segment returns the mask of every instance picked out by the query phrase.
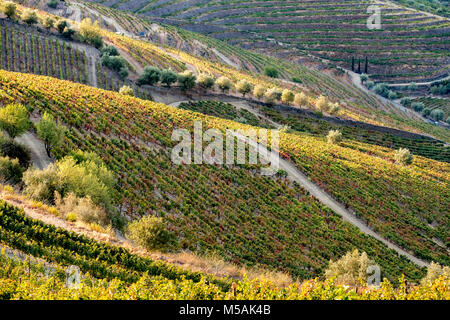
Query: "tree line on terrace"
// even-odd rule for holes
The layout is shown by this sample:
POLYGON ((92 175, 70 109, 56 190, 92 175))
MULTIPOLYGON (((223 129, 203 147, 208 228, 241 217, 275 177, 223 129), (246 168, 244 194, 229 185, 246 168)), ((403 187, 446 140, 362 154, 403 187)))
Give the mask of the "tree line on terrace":
MULTIPOLYGON (((219 89, 224 94, 228 93, 233 90, 245 97, 250 94, 255 98, 270 104, 278 102, 284 103, 288 105, 300 107, 315 107, 319 113, 325 112, 331 114, 336 114, 340 109, 340 104, 337 102, 331 102, 326 96, 320 96, 314 99, 301 92, 294 91, 287 88, 283 89, 275 86, 268 87, 261 84, 253 85, 250 81, 243 79, 234 82, 226 76, 221 76, 217 79, 209 74, 199 74, 197 77, 191 70, 187 70, 177 73, 170 69, 166 69, 162 70, 155 66, 146 66, 144 69, 137 82, 138 85, 148 85, 152 86, 161 84, 169 88, 174 84, 178 84, 182 90, 187 91, 196 88, 204 92, 211 90, 219 89)), ((129 87, 122 87, 121 92, 133 95, 129 87)))

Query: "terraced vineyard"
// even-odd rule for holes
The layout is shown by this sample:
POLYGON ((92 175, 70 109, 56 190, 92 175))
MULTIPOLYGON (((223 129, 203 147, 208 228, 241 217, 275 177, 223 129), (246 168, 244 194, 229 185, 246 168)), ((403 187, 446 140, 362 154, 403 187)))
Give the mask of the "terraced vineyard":
POLYGON ((1 45, 0 54, 1 65, 2 69, 20 72, 25 72, 48 76, 87 84, 89 83, 87 71, 88 63, 86 55, 84 51, 80 51, 73 48, 65 42, 56 39, 52 37, 41 36, 23 28, 15 28, 10 25, 2 23, 0 26, 1 45))
MULTIPOLYGON (((98 153, 117 177, 119 182, 113 196, 122 213, 130 217, 138 217, 144 214, 163 216, 169 223, 171 230, 177 234, 180 248, 201 252, 214 252, 235 263, 251 265, 259 264, 288 272, 297 277, 305 278, 320 274, 330 258, 338 257, 355 247, 365 251, 381 265, 386 275, 398 275, 403 272, 416 279, 422 274, 417 268, 373 239, 362 234, 307 194, 301 187, 278 178, 274 179, 254 174, 254 168, 201 165, 174 165, 170 159, 170 149, 174 144, 170 137, 173 128, 193 128, 193 119, 203 120, 204 128, 249 128, 243 124, 190 112, 68 82, 51 81, 47 78, 2 72, 0 81, 2 85, 1 100, 3 104, 12 99, 51 113, 68 126, 65 143, 56 153, 59 157, 76 148, 98 153)), ((395 235, 392 239, 427 253, 438 261, 445 260, 445 252, 427 238, 432 235, 441 238, 446 238, 444 225, 448 216, 442 214, 448 206, 442 168, 443 164, 418 159, 416 169, 421 178, 405 175, 397 181, 394 177, 400 170, 386 160, 374 157, 374 167, 384 165, 389 183, 398 188, 407 188, 411 198, 404 201, 421 202, 422 215, 437 221, 436 230, 417 219, 417 225, 428 233, 419 240, 407 236, 416 229, 403 219, 411 219, 410 207, 403 212, 402 206, 390 209, 391 202, 386 201, 381 214, 396 216, 397 221, 386 221, 382 229, 396 228, 404 233, 401 241, 395 235)), ((304 159, 307 163, 321 165, 316 159, 325 151, 315 146, 304 159)), ((365 175, 342 162, 349 178, 358 176, 363 182, 365 175)), ((362 157, 365 153, 343 147, 355 157, 362 157)), ((379 188, 383 202, 391 190, 379 188)), ((316 138, 311 142, 325 149, 327 144, 316 138)), ((293 152, 291 146, 283 141, 284 152, 293 152)), ((368 218, 366 211, 358 208, 358 214, 368 218)), ((372 223, 379 226, 377 213, 372 223)), ((350 186, 353 179, 342 182, 350 186)), ((376 150, 382 154, 386 155, 386 150, 376 150)), ((296 135, 288 135, 294 140, 298 139, 296 135)), ((297 140, 293 145, 304 143, 297 140)), ((329 167, 324 165, 321 173, 329 167)))
MULTIPOLYGON (((364 143, 387 147, 392 149, 407 148, 417 155, 445 162, 450 162, 450 148, 443 143, 426 137, 415 136, 411 137, 402 136, 402 132, 393 133, 378 131, 374 128, 370 129, 355 124, 351 125, 340 124, 329 120, 322 119, 311 113, 303 112, 293 109, 289 112, 281 112, 272 107, 268 107, 253 103, 252 106, 255 110, 259 110, 263 115, 277 123, 288 126, 291 129, 300 132, 305 132, 318 137, 326 136, 330 130, 338 130, 342 132, 344 138, 354 141, 359 141, 364 143)), ((235 120, 241 117, 236 107, 231 104, 227 104, 213 101, 201 101, 197 102, 182 103, 179 107, 190 110, 222 118, 235 120)), ((257 117, 253 114, 247 115, 248 111, 244 110, 247 113, 242 117, 249 124, 262 127, 267 125, 267 121, 257 117)))
POLYGON ((367 56, 369 61, 368 72, 375 81, 392 82, 405 82, 435 79, 448 75, 449 53, 449 31, 450 21, 446 18, 440 18, 386 3, 381 6, 382 18, 382 28, 378 30, 369 30, 366 25, 368 16, 367 9, 372 1, 336 0, 304 1, 249 1, 235 0, 224 3, 220 1, 162 1, 150 0, 138 3, 130 1, 102 2, 106 5, 147 15, 154 20, 176 25, 250 49, 292 60, 301 60, 305 53, 330 60, 334 63, 347 69, 351 69, 351 58, 364 60, 367 56))
POLYGON ((427 97, 421 97, 419 98, 413 99, 412 102, 419 102, 423 103, 425 108, 429 108, 430 110, 439 109, 443 110, 445 114, 443 120, 445 121, 450 115, 450 100, 447 98, 427 97))
POLYGON ((217 279, 207 275, 185 271, 163 263, 156 262, 131 254, 125 249, 94 241, 26 217, 21 210, 0 201, 0 242, 3 248, 0 254, 0 300, 66 300, 70 299, 89 300, 117 299, 124 300, 185 299, 189 300, 234 299, 265 299, 269 300, 296 299, 308 300, 320 297, 331 299, 362 299, 367 300, 390 299, 448 299, 448 281, 444 276, 428 284, 403 290, 406 285, 404 279, 399 279, 400 287, 395 289, 387 281, 383 285, 383 291, 365 288, 358 293, 354 290, 346 290, 333 282, 309 281, 301 285, 293 284, 286 288, 280 288, 267 281, 235 281, 233 290, 230 280, 217 279), (83 272, 80 276, 80 285, 83 290, 75 290, 67 285, 66 277, 68 264, 78 266, 83 272), (35 258, 24 261, 12 255, 16 253, 9 248, 19 248, 25 252, 44 259, 36 262, 35 258))

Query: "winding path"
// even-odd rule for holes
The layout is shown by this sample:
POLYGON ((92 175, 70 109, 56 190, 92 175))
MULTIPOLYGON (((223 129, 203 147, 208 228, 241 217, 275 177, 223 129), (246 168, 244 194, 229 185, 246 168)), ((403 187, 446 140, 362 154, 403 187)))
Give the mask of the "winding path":
MULTIPOLYGON (((326 206, 342 217, 344 221, 348 222, 359 229, 362 232, 378 240, 384 244, 389 248, 395 251, 400 255, 404 256, 415 264, 421 267, 425 267, 429 265, 428 263, 414 256, 388 240, 368 227, 365 222, 347 209, 330 195, 312 181, 292 163, 280 157, 278 153, 270 151, 264 146, 255 141, 252 140, 236 132, 232 134, 237 138, 246 141, 250 146, 255 147, 259 154, 271 163, 278 163, 278 168, 287 172, 287 178, 298 183, 313 196, 326 206)), ((178 107, 180 103, 187 101, 178 101, 171 104, 169 106, 178 107)), ((258 115, 253 109, 253 113, 258 115)), ((248 107, 247 110, 251 111, 248 107)))
POLYGON ((31 154, 31 159, 34 166, 39 169, 44 169, 50 164, 54 162, 47 154, 45 148, 44 143, 36 137, 36 135, 30 132, 26 132, 19 137, 15 138, 15 141, 22 144, 30 150, 31 154))

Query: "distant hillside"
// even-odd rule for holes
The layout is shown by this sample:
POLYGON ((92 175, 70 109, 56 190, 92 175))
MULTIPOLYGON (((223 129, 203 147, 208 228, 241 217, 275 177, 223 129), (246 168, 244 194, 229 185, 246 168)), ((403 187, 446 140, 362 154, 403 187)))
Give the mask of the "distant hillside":
MULTIPOLYGON (((265 53, 301 63, 305 53, 330 60, 334 63, 347 69, 351 69, 352 57, 361 62, 361 71, 365 72, 365 58, 368 58, 368 72, 375 81, 392 82, 404 82, 434 80, 449 74, 449 31, 450 21, 445 18, 440 18, 400 7, 386 1, 381 7, 382 26, 380 30, 369 30, 365 24, 370 14, 366 12, 371 1, 340 0, 300 1, 247 1, 239 0, 226 2, 218 1, 149 1, 139 2, 127 1, 99 2, 105 5, 146 15, 157 21, 172 24, 241 46, 248 49, 265 53)), ((434 4, 429 1, 396 1, 407 5, 411 3, 418 8, 440 8, 446 12, 444 5, 434 4)))

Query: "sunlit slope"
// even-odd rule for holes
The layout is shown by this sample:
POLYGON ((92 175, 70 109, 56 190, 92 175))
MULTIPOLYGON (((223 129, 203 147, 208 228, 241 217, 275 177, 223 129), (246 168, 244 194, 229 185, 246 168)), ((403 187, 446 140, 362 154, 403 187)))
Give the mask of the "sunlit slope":
MULTIPOLYGON (((236 122, 215 118, 69 82, 43 77, 1 71, 1 102, 17 101, 37 110, 50 112, 69 127, 64 146, 57 151, 58 157, 75 148, 98 153, 119 179, 114 197, 122 213, 131 217, 137 217, 143 214, 154 214, 165 217, 179 238, 180 247, 201 252, 214 251, 235 262, 253 265, 257 263, 284 270, 305 278, 320 273, 330 258, 338 257, 356 246, 376 258, 388 274, 398 274, 401 270, 414 277, 416 268, 377 242, 361 234, 306 194, 303 189, 280 179, 267 178, 241 167, 197 165, 174 165, 170 159, 170 148, 176 144, 170 139, 173 128, 192 128, 194 119, 202 119, 205 127, 244 127, 236 122)), ((354 208, 357 214, 367 220, 382 233, 413 252, 420 253, 422 257, 448 263, 447 251, 430 240, 435 237, 444 241, 448 235, 448 179, 449 165, 418 157, 411 168, 402 168, 390 162, 392 151, 361 144, 359 150, 327 145, 323 139, 297 135, 281 134, 281 147, 301 168, 343 202, 354 208), (428 226, 433 220, 435 227, 428 226)))

